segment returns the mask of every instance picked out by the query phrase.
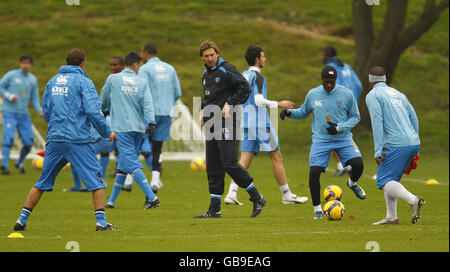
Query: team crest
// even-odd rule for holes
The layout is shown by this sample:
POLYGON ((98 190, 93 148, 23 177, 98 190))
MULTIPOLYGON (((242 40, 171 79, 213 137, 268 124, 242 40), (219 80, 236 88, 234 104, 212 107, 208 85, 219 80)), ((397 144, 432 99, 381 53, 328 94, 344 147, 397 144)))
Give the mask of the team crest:
POLYGON ((331 116, 328 112, 325 117, 327 122, 330 122, 331 120, 331 116))

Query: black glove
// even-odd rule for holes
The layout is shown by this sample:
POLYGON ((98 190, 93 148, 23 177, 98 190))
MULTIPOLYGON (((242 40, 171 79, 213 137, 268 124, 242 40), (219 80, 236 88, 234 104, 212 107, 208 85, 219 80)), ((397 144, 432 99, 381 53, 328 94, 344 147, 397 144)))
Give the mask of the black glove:
POLYGON ((149 123, 147 128, 145 132, 148 136, 150 142, 152 139, 152 137, 156 129, 156 125, 151 123, 149 123))
POLYGON ((288 118, 291 114, 291 111, 290 111, 286 109, 285 109, 281 111, 280 116, 281 120, 284 120, 287 115, 288 118))
POLYGON ((102 113, 105 117, 109 115, 109 111, 102 111, 102 113))
POLYGON ((337 124, 335 123, 333 123, 329 121, 326 122, 331 125, 329 126, 331 127, 327 127, 328 134, 334 135, 338 133, 337 128, 337 124))

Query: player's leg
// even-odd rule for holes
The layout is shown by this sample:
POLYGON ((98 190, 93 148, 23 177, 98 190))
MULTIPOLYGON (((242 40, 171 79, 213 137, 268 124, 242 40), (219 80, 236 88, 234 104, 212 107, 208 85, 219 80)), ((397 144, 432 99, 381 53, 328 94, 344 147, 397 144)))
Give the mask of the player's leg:
MULTIPOLYGON (((251 217, 254 217, 260 214, 264 206, 265 206, 266 200, 258 191, 256 187, 253 182, 253 178, 249 174, 238 162, 239 141, 233 139, 231 140, 225 140, 217 141, 218 145, 219 153, 223 167, 225 171, 236 183, 240 187, 245 189, 249 195, 250 199, 253 203, 253 209, 251 217)), ((226 139, 225 137, 222 139, 226 139)))
POLYGON ((34 134, 32 130, 32 124, 28 114, 20 114, 22 115, 18 115, 18 124, 17 126, 18 132, 23 144, 23 146, 20 151, 20 154, 18 159, 15 163, 15 167, 18 168, 20 173, 26 173, 25 168, 23 164, 22 163, 31 150, 32 147, 34 143, 34 134))
MULTIPOLYGON (((224 203, 227 204, 243 205, 242 203, 238 201, 237 196, 238 188, 240 187, 233 181, 235 180, 231 180, 228 192, 224 200, 224 203)), ((241 150, 241 155, 239 160, 239 164, 245 169, 248 169, 250 166, 255 153, 254 152, 242 151, 242 147, 241 150)))
POLYGON ((377 225, 394 224, 398 224, 397 207, 397 198, 393 197, 392 197, 386 192, 384 192, 385 201, 386 205, 386 217, 383 218, 379 221, 372 223, 372 225, 377 225))
POLYGON ((163 142, 168 140, 170 135, 170 130, 172 119, 170 116, 155 116, 156 125, 156 129, 152 137, 152 141, 151 145, 152 151, 152 175, 151 186, 155 193, 159 189, 163 186, 162 180, 161 182, 162 165, 160 161, 160 157, 162 150, 163 142))
POLYGON ((209 207, 207 211, 197 216, 194 216, 194 218, 217 218, 221 217, 221 197, 224 192, 224 185, 225 171, 222 165, 221 158, 219 154, 218 141, 213 139, 211 140, 206 140, 205 143, 206 153, 205 151, 206 161, 206 169, 208 181, 208 187, 210 195, 210 202, 209 207))
POLYGON ((351 167, 352 166, 348 165, 344 167, 344 165, 342 163, 341 158, 340 160, 338 153, 334 151, 333 153, 335 158, 337 162, 337 166, 336 171, 334 175, 335 177, 341 176, 346 173, 350 173, 351 171, 351 167))
POLYGON ((336 151, 341 159, 342 162, 345 166, 350 165, 352 168, 349 178, 346 183, 348 187, 352 190, 359 199, 366 199, 366 194, 363 188, 358 184, 358 180, 359 180, 364 170, 364 166, 360 151, 356 144, 353 140, 344 141, 336 142, 336 151))
POLYGON ((1 174, 3 175, 7 175, 10 173, 8 165, 10 156, 10 150, 14 143, 15 132, 17 127, 17 119, 15 115, 11 113, 3 112, 3 124, 2 147, 2 151, 1 174))
POLYGON ((323 219, 323 213, 320 200, 320 192, 321 188, 320 181, 320 176, 322 172, 324 172, 327 167, 329 162, 330 154, 334 147, 334 142, 330 142, 326 143, 322 142, 314 142, 311 146, 310 150, 309 159, 310 172, 309 175, 309 187, 313 205, 314 211, 314 219, 323 219))
POLYGON ((80 176, 79 175, 72 165, 71 166, 71 171, 74 183, 73 187, 67 189, 63 189, 63 192, 85 192, 87 191, 86 188, 83 188, 80 176))
POLYGON ((52 191, 53 189, 56 177, 63 167, 67 164, 67 160, 65 160, 61 151, 61 147, 54 143, 51 142, 47 144, 43 167, 41 172, 41 176, 32 188, 29 193, 20 214, 19 218, 14 226, 14 230, 26 230, 27 221, 32 211, 36 206, 40 200, 42 195, 46 191, 52 191))

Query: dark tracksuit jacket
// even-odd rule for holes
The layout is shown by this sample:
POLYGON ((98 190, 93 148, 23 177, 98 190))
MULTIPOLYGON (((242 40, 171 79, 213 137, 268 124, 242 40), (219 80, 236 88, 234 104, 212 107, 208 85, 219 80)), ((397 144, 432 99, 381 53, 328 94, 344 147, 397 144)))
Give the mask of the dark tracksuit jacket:
POLYGON ((253 180, 248 173, 238 162, 238 153, 239 143, 238 134, 240 126, 239 114, 236 111, 230 112, 231 117, 226 119, 221 116, 221 111, 226 101, 231 106, 236 106, 245 103, 251 92, 248 82, 234 66, 223 59, 219 57, 216 66, 211 68, 206 66, 202 76, 202 81, 204 96, 201 107, 204 112, 204 121, 206 132, 206 157, 207 173, 209 185, 209 190, 211 194, 220 195, 224 194, 224 183, 225 173, 228 173, 239 186, 244 188, 250 185, 253 180))

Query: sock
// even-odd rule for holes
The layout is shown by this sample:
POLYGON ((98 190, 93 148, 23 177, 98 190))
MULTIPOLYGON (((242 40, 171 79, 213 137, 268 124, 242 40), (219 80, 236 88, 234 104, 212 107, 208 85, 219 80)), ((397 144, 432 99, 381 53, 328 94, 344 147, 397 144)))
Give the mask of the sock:
POLYGON ((145 175, 141 169, 137 169, 132 173, 134 181, 135 181, 144 192, 147 198, 147 201, 153 201, 156 197, 149 185, 147 179, 145 175))
POLYGON ((411 205, 415 204, 417 201, 417 197, 408 191, 400 182, 394 181, 388 181, 383 187, 383 191, 387 193, 390 196, 394 198, 399 198, 404 200, 410 204, 411 205))
POLYGON ((261 196, 253 183, 252 183, 245 189, 249 194, 250 196, 252 201, 257 201, 261 199, 261 196))
POLYGON ((397 198, 392 197, 386 192, 384 192, 385 199, 386 203, 386 208, 387 210, 386 215, 386 219, 392 221, 398 218, 397 215, 397 198))
POLYGON ((148 156, 147 158, 144 158, 146 164, 151 171, 152 169, 152 156, 148 156))
POLYGON ((111 195, 107 201, 110 202, 115 203, 116 200, 122 188, 126 178, 126 175, 124 174, 117 174, 116 177, 115 182, 111 195))
POLYGON ((31 148, 26 146, 23 146, 21 149, 19 158, 16 162, 15 164, 19 166, 20 166, 20 165, 28 154, 30 152, 31 148))
POLYGON ((351 186, 353 186, 357 184, 357 181, 352 181, 350 177, 348 180, 348 184, 351 186))
POLYGON ((10 155, 10 147, 6 146, 2 146, 2 165, 4 168, 8 168, 8 163, 10 155))
POLYGON ((74 182, 74 188, 81 189, 82 187, 81 180, 78 174, 72 166, 71 168, 72 173, 74 182))
POLYGON ((102 175, 105 180, 106 180, 106 173, 110 158, 109 159, 109 155, 107 156, 100 156, 100 163, 102 175))
POLYGON ((95 210, 95 214, 96 222, 102 226, 106 226, 107 225, 106 218, 105 210, 104 208, 100 208, 95 210))
POLYGON ((160 172, 155 170, 153 171, 152 172, 152 178, 151 183, 154 184, 158 182, 159 180, 160 182, 160 172))
POLYGON ((221 206, 221 195, 210 194, 211 201, 210 202, 209 211, 216 212, 214 213, 220 212, 221 206))
POLYGON ((124 185, 127 186, 131 186, 133 180, 133 176, 129 174, 126 176, 126 179, 124 185))
POLYGON ((32 211, 32 208, 28 208, 24 207, 23 208, 21 211, 19 219, 22 224, 26 226, 27 220, 29 217, 32 211))
POLYGON ((343 164, 342 166, 342 162, 338 162, 337 165, 337 170, 341 170, 344 169, 343 164))
POLYGON ((239 186, 235 183, 231 182, 233 183, 230 183, 229 190, 227 196, 228 197, 233 198, 237 198, 237 193, 239 186))
POLYGON ((280 188, 281 194, 282 192, 283 197, 290 197, 291 195, 291 191, 290 191, 288 183, 287 183, 284 185, 279 186, 280 188))
POLYGON ((321 211, 323 211, 321 205, 320 204, 318 205, 313 206, 314 208, 314 212, 321 211))

